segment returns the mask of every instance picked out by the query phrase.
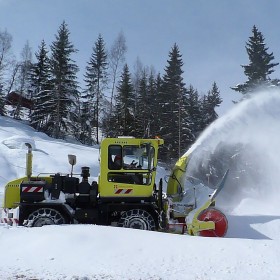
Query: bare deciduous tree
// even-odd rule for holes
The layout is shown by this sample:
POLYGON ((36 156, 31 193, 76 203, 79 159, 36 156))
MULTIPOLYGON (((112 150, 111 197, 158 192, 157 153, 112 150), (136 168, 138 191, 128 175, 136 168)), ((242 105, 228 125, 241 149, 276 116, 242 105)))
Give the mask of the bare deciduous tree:
POLYGON ((21 53, 21 61, 19 64, 19 69, 18 73, 16 90, 19 94, 20 96, 20 100, 19 98, 18 103, 14 112, 14 118, 20 118, 22 102, 22 98, 24 97, 31 98, 29 95, 28 91, 30 87, 30 83, 29 74, 32 64, 32 51, 28 41, 27 41, 23 48, 22 52, 21 53))
POLYGON ((3 81, 7 78, 8 72, 8 71, 10 68, 12 60, 13 60, 11 48, 12 44, 12 36, 5 30, 6 31, 1 31, 0 29, 0 82, 3 86, 4 89, 5 87, 4 88, 5 81, 3 81))
POLYGON ((112 46, 109 55, 109 66, 111 71, 112 81, 111 97, 110 104, 110 111, 112 111, 112 107, 114 98, 114 94, 115 90, 117 76, 121 72, 123 64, 125 61, 125 54, 127 50, 126 41, 123 32, 120 32, 117 37, 112 46))

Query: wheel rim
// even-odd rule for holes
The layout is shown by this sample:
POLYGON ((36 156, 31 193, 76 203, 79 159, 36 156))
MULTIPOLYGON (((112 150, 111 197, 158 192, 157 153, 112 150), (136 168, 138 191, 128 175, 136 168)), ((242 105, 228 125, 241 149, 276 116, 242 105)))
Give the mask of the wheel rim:
POLYGON ((147 226, 145 222, 141 219, 138 218, 138 217, 135 217, 131 218, 127 224, 127 227, 130 228, 145 230, 147 230, 147 226))
POLYGON ((51 219, 47 217, 42 217, 38 218, 34 223, 33 226, 36 227, 40 227, 46 225, 53 225, 54 223, 55 222, 51 219))
POLYGON ((144 210, 140 209, 135 209, 124 212, 119 221, 118 226, 121 227, 137 229, 144 230, 155 230, 155 223, 154 219, 151 214, 144 210))
POLYGON ((25 225, 31 227, 40 227, 46 225, 57 225, 66 223, 64 218, 57 210, 49 208, 42 208, 36 210, 29 215, 25 225))
POLYGON ((227 231, 228 226, 228 222, 226 217, 222 212, 217 209, 213 208, 208 208, 201 212, 198 216, 198 220, 201 221, 213 221, 215 224, 215 229, 213 230, 203 230, 198 233, 199 236, 210 237, 224 237, 227 231))

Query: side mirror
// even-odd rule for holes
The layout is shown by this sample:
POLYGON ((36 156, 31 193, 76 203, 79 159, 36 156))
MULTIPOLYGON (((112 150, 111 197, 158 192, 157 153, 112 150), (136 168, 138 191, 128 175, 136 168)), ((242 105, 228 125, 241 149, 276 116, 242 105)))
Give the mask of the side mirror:
POLYGON ((76 156, 74 155, 68 155, 68 160, 71 166, 71 178, 73 175, 73 167, 76 163, 76 156))
POLYGON ((69 153, 68 158, 69 164, 73 166, 76 164, 76 155, 70 155, 69 153))

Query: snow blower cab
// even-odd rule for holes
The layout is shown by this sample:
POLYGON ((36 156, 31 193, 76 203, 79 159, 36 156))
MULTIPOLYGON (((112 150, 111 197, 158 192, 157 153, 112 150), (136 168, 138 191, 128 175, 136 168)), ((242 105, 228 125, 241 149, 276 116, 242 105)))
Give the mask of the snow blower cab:
POLYGON ((118 138, 108 138, 103 140, 101 150, 100 173, 98 185, 100 197, 104 200, 117 199, 121 199, 125 201, 144 199, 145 200, 152 197, 155 181, 158 151, 159 146, 163 144, 163 140, 157 139, 152 139, 118 138))

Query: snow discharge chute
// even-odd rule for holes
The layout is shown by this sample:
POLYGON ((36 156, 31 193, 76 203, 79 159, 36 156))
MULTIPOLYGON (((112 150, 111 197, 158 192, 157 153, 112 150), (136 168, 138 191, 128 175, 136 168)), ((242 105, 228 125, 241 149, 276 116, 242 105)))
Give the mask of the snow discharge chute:
POLYGON ((199 179, 188 177, 187 178, 186 173, 193 148, 192 148, 182 156, 176 163, 167 182, 167 195, 170 199, 170 204, 171 204, 169 212, 170 213, 169 226, 179 224, 181 223, 183 227, 186 223, 186 231, 191 235, 197 235, 209 237, 223 237, 227 233, 228 223, 226 216, 219 210, 215 208, 216 198, 217 196, 224 186, 228 173, 228 169, 225 173, 220 183, 213 190, 205 186, 199 179), (188 182, 189 186, 186 186, 188 182))

